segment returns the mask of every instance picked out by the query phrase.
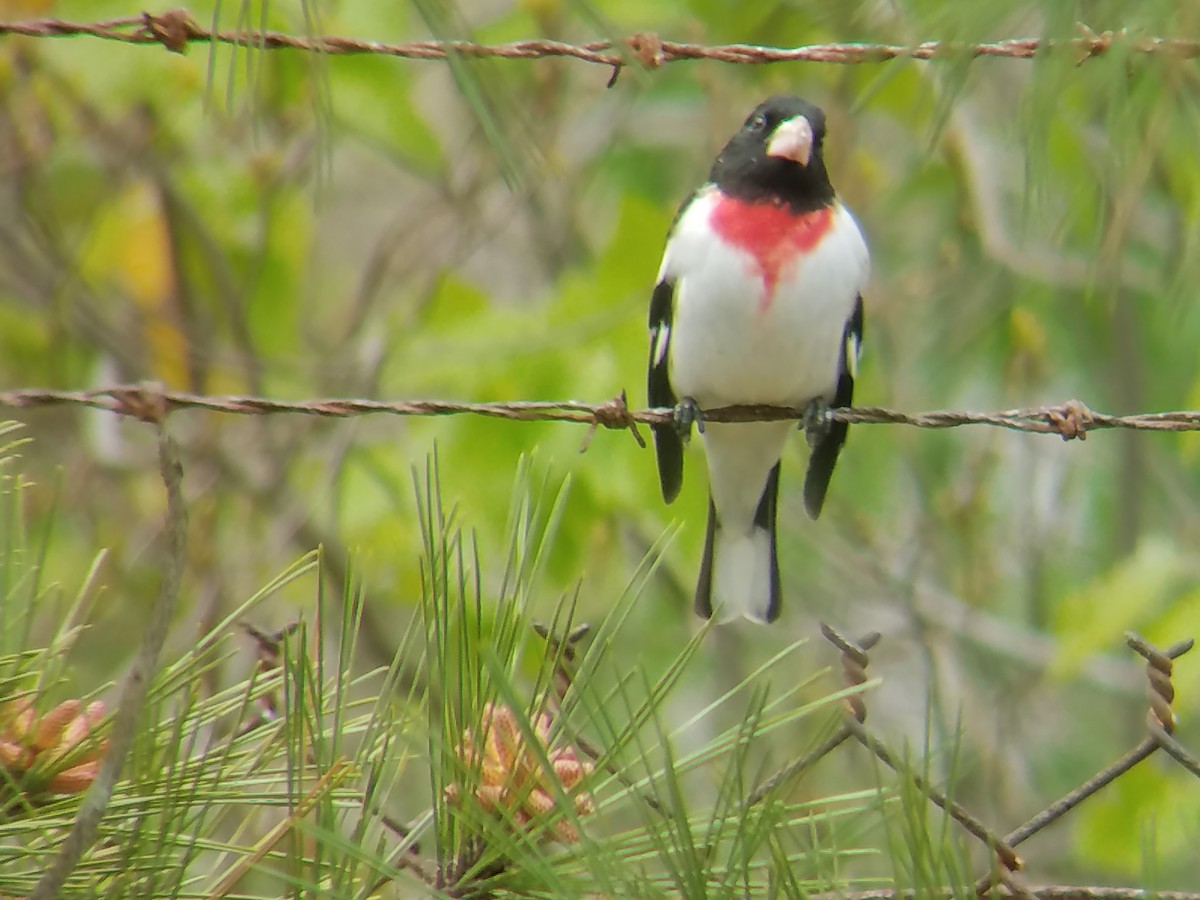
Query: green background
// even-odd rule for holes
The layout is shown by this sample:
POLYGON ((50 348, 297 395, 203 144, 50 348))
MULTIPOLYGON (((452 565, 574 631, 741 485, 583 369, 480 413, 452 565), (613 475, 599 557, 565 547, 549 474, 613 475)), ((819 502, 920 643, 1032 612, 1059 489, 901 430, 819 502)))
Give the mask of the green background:
MULTIPOLYGON (((621 73, 570 59, 435 62, 193 45, 186 54, 92 39, 0 39, 0 388, 90 388, 147 379, 196 393, 485 401, 629 398, 643 407, 647 303, 672 214, 748 111, 768 93, 799 93, 828 112, 827 167, 873 251, 859 403, 903 409, 1003 409, 1081 400, 1098 411, 1128 413, 1200 407, 1198 67, 1192 58, 1134 52, 1148 36, 1196 36, 1200 6, 1173 2, 717 2, 340 2, 276 3, 189 5, 199 24, 406 41, 437 36, 500 42, 536 36, 578 42, 644 31, 700 43, 965 42, 1117 32, 1109 52, 1087 60, 1068 47, 1032 60, 980 58, 951 50, 930 61, 745 66, 698 60, 621 73)), ((675 713, 682 718, 823 620, 850 634, 881 630, 870 722, 891 744, 931 745, 934 772, 953 770, 957 796, 1002 833, 1119 755, 1143 735, 1143 679, 1122 639, 1130 628, 1163 645, 1199 630, 1200 440, 1191 435, 1099 431, 1082 443, 985 427, 935 431, 872 425, 853 428, 820 523, 805 519, 799 493, 806 449, 798 436, 785 454, 779 530, 785 613, 771 629, 739 624, 709 635, 675 713)), ((581 620, 599 621, 664 534, 670 540, 613 658, 655 673, 699 627, 690 610, 706 507, 702 449, 693 442, 682 497, 664 508, 651 454, 622 432, 599 432, 581 455, 585 426, 472 418, 246 418, 182 411, 169 420, 183 453, 191 528, 187 580, 170 647, 179 650, 304 552, 321 545, 337 592, 351 559, 367 596, 360 665, 386 665, 419 606, 421 536, 411 477, 436 447, 444 498, 479 543, 484 597, 499 590, 516 468, 530 454, 536 482, 570 488, 532 609, 548 618, 561 597, 578 590, 581 620)), ((163 500, 150 428, 105 413, 57 408, 12 413, 27 425, 20 469, 39 484, 23 511, 34 534, 56 509, 47 565, 54 583, 70 596, 103 548, 100 584, 68 674, 82 692, 124 671, 155 591, 163 500)), ((1023 848, 1034 878, 1200 888, 1193 851, 1200 834, 1200 783, 1156 759, 1023 848)), ((128 3, 5 1, 3 18, 99 19, 136 12, 128 3)), ((852 752, 829 762, 804 794, 875 785, 872 765, 852 752)), ((256 614, 262 627, 281 627, 309 608, 312 582, 292 585, 256 614)), ((1200 746, 1192 715, 1200 662, 1178 665, 1182 741, 1200 746)), ((799 682, 835 660, 819 639, 789 661, 799 682)), ((763 759, 779 764, 814 739, 800 731, 774 738, 763 759)), ((55 625, 54 589, 47 591, 44 630, 55 625)))

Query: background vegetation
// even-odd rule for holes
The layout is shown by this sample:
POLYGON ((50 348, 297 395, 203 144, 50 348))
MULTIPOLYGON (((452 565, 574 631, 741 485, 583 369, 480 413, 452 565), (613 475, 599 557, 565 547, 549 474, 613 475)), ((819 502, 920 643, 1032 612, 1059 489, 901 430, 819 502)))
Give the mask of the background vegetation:
MULTIPOLYGON (((854 65, 679 63, 620 75, 572 60, 422 62, 193 46, 186 55, 83 38, 0 42, 0 387, 90 387, 149 378, 191 392, 475 400, 607 399, 623 388, 642 406, 648 295, 675 206, 703 179, 712 156, 757 100, 772 92, 798 92, 827 110, 831 177, 867 233, 874 261, 860 402, 904 409, 1025 407, 1074 398, 1115 413, 1200 407, 1198 78, 1194 59, 1133 53, 1119 36, 1109 53, 1083 61, 1068 51, 1028 60, 947 58, 854 65)), ((578 623, 621 612, 598 656, 595 695, 638 670, 638 688, 585 722, 635 758, 620 720, 646 709, 680 756, 714 745, 770 695, 793 711, 751 747, 720 750, 753 781, 817 743, 836 708, 805 709, 838 687, 820 672, 835 658, 814 636, 822 619, 851 634, 880 630, 870 722, 1000 830, 1015 824, 1131 746, 1143 732, 1143 681, 1121 644, 1127 628, 1163 645, 1197 631, 1200 443, 1194 436, 1103 432, 1082 443, 992 429, 854 428, 820 523, 806 521, 797 493, 805 452, 797 439, 785 459, 780 539, 787 605, 777 626, 699 632, 689 602, 703 538, 704 459, 693 447, 683 496, 669 509, 660 503, 652 455, 622 433, 600 433, 581 456, 584 428, 472 418, 317 420, 177 414, 169 422, 182 454, 191 529, 183 594, 164 656, 178 676, 158 684, 167 718, 187 696, 205 729, 248 707, 256 646, 226 624, 240 615, 267 631, 304 619, 306 645, 338 661, 305 683, 318 688, 344 667, 335 706, 385 693, 352 742, 356 763, 382 750, 433 690, 420 684, 451 644, 425 643, 433 602, 478 595, 492 636, 521 630, 496 600, 517 595, 530 618, 551 620, 567 598, 578 623), (436 561, 462 547, 466 589, 436 582, 436 561), (429 518, 434 448, 448 526, 429 518), (744 697, 684 729, 710 703, 741 684, 744 697), (665 700, 652 688, 687 663, 665 700)), ((1078 37, 1080 24, 1132 36, 1197 36, 1200 7, 1167 0, 801 2, 328 2, 189 5, 197 22, 398 40, 437 38, 591 40, 643 31, 708 43, 916 42, 1078 37)), ((152 429, 102 412, 21 411, 27 442, 3 469, 26 554, 43 553, 27 586, 28 632, 4 651, 70 650, 47 683, 54 698, 100 695, 126 670, 160 579, 163 499, 152 429)), ((1152 763, 1136 770, 1023 851, 1035 879, 1197 888, 1198 785, 1180 770, 1152 763)), ((883 822, 912 805, 873 798, 883 778, 865 753, 835 755, 786 795, 792 805, 862 790, 849 832, 807 819, 806 842, 844 851, 898 846, 883 822)), ((439 785, 395 762, 368 808, 407 822, 431 807, 439 785)), ((531 636, 508 637, 476 697, 539 683, 531 636)), ((119 0, 3 0, 2 17, 104 18, 140 12, 119 0)), ((823 879, 916 878, 896 870, 911 848, 885 862, 846 855, 823 879)), ((632 789, 597 832, 651 832, 632 789)), ((223 826, 228 848, 254 844, 273 820, 266 814, 223 826)), ((1200 683, 1200 666, 1182 661, 1176 681, 1185 713, 1200 683)), ((449 757, 453 727, 408 743, 449 757)), ((292 732, 276 749, 300 766, 310 739, 292 732)), ((4 690, 30 689, 33 658, 21 658, 4 690)), ((696 792, 720 808, 722 782, 701 772, 696 792)), ((161 753, 199 760, 185 728, 161 753)), ((1180 738, 1200 746, 1200 730, 1185 714, 1180 738)), ((11 818, 2 835, 28 850, 11 818)))

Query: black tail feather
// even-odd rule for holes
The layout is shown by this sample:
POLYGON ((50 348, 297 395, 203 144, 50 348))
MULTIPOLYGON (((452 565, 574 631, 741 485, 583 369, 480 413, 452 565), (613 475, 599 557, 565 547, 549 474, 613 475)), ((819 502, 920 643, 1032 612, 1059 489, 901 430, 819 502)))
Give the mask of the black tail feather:
MULTIPOLYGON (((835 421, 830 424, 826 432, 812 449, 803 490, 806 513, 814 520, 819 517, 837 460, 848 434, 848 422, 835 421)), ((864 334, 864 313, 861 295, 857 300, 852 314, 845 327, 838 381, 831 408, 850 407, 853 402, 855 373, 858 351, 864 334)))
POLYGON ((820 515, 837 460, 848 433, 848 425, 844 422, 833 422, 829 427, 828 432, 812 450, 806 474, 803 493, 806 512, 814 521, 820 515))
POLYGON ((770 550, 770 575, 769 604, 766 613, 766 623, 774 622, 779 616, 781 609, 781 582, 777 551, 777 504, 781 463, 777 463, 771 471, 762 495, 755 517, 755 526, 766 530, 769 536, 770 550))
POLYGON ((663 500, 669 504, 675 500, 679 493, 682 484, 684 444, 674 424, 652 426, 663 500))
POLYGON ((705 542, 694 602, 694 608, 697 615, 708 620, 713 615, 712 598, 712 581, 715 534, 717 526, 717 517, 714 503, 710 495, 707 525, 705 542))

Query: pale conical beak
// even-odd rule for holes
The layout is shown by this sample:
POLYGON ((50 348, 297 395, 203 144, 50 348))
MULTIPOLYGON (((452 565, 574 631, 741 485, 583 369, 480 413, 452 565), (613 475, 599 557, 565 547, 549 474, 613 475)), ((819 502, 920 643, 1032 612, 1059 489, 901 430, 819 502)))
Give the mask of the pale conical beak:
POLYGON ((779 124, 771 135, 766 148, 767 155, 791 160, 803 166, 807 166, 811 159, 813 144, 813 133, 811 124, 805 116, 797 116, 779 124))

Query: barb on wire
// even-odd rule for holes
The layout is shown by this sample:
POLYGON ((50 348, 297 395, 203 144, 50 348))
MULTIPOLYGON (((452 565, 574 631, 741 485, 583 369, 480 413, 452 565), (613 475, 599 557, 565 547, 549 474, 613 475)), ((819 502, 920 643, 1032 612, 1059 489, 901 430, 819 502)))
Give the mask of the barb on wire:
POLYGON ((452 55, 478 58, 535 59, 566 57, 614 68, 615 72, 632 63, 651 69, 673 62, 704 59, 734 64, 761 64, 781 62, 811 62, 845 64, 877 63, 899 58, 931 60, 941 57, 998 57, 1027 59, 1052 51, 1066 51, 1075 54, 1080 62, 1106 53, 1116 45, 1135 53, 1193 58, 1200 56, 1200 41, 1182 38, 1133 36, 1123 32, 1095 32, 1081 23, 1079 37, 1068 39, 1015 38, 993 42, 971 43, 929 41, 911 45, 840 42, 787 48, 740 44, 710 45, 663 40, 655 33, 637 33, 623 39, 574 44, 550 40, 526 40, 500 44, 482 44, 470 41, 424 41, 392 43, 339 36, 297 36, 271 30, 209 30, 196 22, 185 8, 160 13, 89 22, 47 18, 0 23, 0 34, 44 38, 85 36, 132 44, 159 44, 173 52, 182 52, 191 44, 224 44, 267 50, 285 49, 334 55, 375 54, 418 60, 442 60, 452 55))
MULTIPOLYGON (((339 418, 376 414, 411 416, 438 416, 467 414, 521 421, 564 421, 633 432, 641 444, 636 424, 671 424, 674 410, 664 408, 629 410, 623 391, 611 400, 597 404, 572 401, 462 402, 434 400, 385 401, 348 398, 285 400, 257 396, 207 395, 165 390, 153 383, 117 385, 89 390, 20 389, 0 392, 0 408, 27 409, 60 406, 77 406, 104 410, 152 422, 160 421, 169 412, 188 409, 239 415, 295 414, 339 418)), ((985 412, 943 410, 909 413, 878 407, 837 408, 829 411, 829 419, 854 424, 896 424, 937 429, 973 425, 986 425, 1033 433, 1055 434, 1065 439, 1085 439, 1091 431, 1109 429, 1180 432, 1200 431, 1200 411, 1175 411, 1118 416, 1095 412, 1076 399, 1058 405, 985 412)), ((706 421, 721 422, 778 421, 803 418, 804 409, 756 405, 742 405, 703 411, 706 421)))
POLYGON ((1151 705, 1148 714, 1150 725, 1158 724, 1168 735, 1174 731, 1177 719, 1172 707, 1175 695, 1172 677, 1175 659, 1191 650, 1195 644, 1192 639, 1182 641, 1165 650, 1158 649, 1133 632, 1126 634, 1127 645, 1145 659, 1148 683, 1147 695, 1151 705))

